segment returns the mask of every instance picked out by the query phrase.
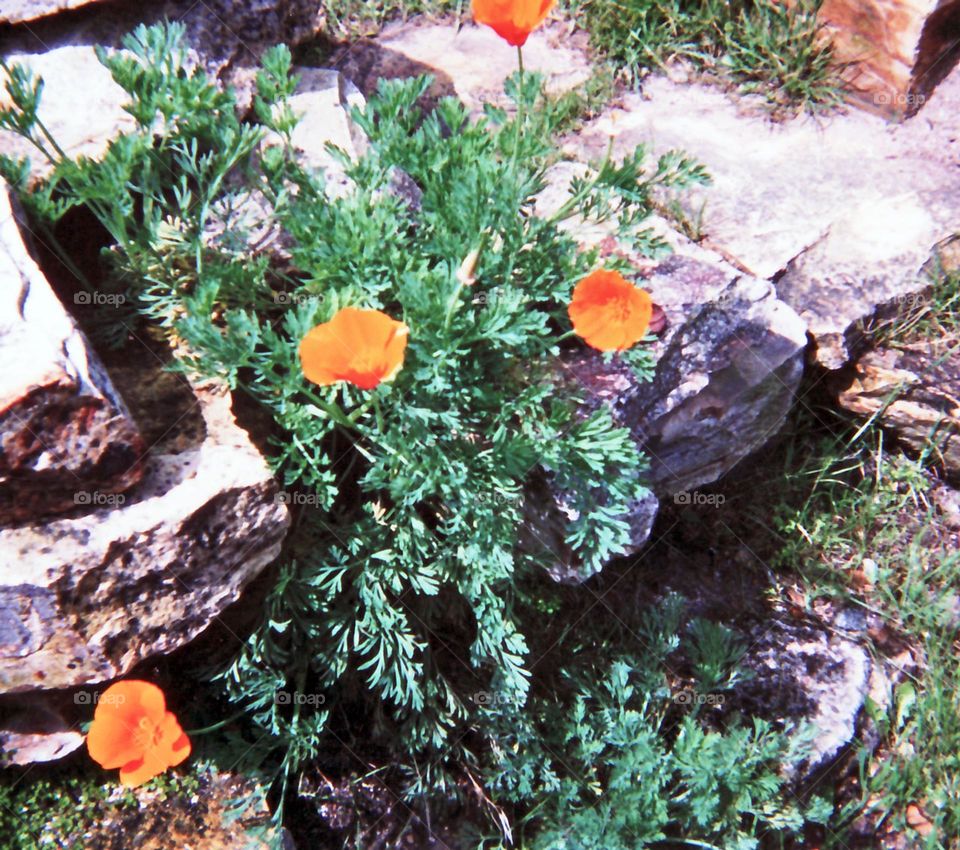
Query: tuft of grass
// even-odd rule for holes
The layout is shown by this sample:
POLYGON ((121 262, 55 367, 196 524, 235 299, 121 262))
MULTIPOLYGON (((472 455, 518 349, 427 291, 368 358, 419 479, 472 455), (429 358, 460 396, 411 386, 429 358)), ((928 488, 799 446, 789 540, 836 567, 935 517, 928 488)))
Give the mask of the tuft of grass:
MULTIPOLYGON (((804 458, 785 474, 786 492, 803 488, 805 496, 777 510, 782 545, 775 563, 800 575, 813 606, 817 598, 839 598, 864 610, 872 620, 870 631, 876 653, 901 671, 887 706, 882 708, 868 699, 867 711, 881 739, 877 753, 860 752, 852 792, 834 816, 832 846, 842 847, 867 829, 887 846, 960 849, 960 536, 957 520, 937 494, 943 486, 930 470, 936 447, 915 460, 905 456, 872 420, 848 436, 834 436, 815 445, 807 436, 792 457, 804 458)), ((908 317, 873 328, 873 338, 887 346, 923 344, 934 350, 954 350, 960 325, 960 273, 945 271, 940 262, 931 270, 932 288, 929 295, 917 296, 908 317)))
POLYGON ((704 0, 571 0, 571 11, 590 32, 595 49, 615 62, 634 85, 646 71, 680 60, 727 79, 748 92, 761 94, 775 110, 789 109, 815 112, 838 105, 842 100, 839 81, 832 63, 832 52, 815 17, 819 2, 804 0, 790 6, 770 0, 704 0))
MULTIPOLYGON (((778 526, 786 542, 777 559, 778 566, 794 569, 805 582, 809 606, 824 598, 842 599, 866 611, 880 624, 871 628, 879 655, 908 647, 920 670, 915 673, 908 663, 886 709, 868 701, 868 711, 882 739, 879 751, 872 759, 865 749, 858 756, 857 794, 837 812, 831 829, 840 843, 858 820, 867 823, 877 835, 897 833, 918 842, 912 846, 957 848, 960 825, 960 662, 957 652, 960 564, 956 538, 941 511, 927 496, 935 483, 922 458, 914 461, 887 447, 881 430, 872 428, 860 438, 823 444, 819 455, 793 473, 794 483, 814 481, 807 498, 791 509, 780 509, 778 526), (910 822, 921 823, 931 836, 925 843, 910 822)), ((899 654, 895 665, 911 656, 899 654)))
POLYGON ((377 32, 388 21, 396 19, 405 20, 414 15, 420 14, 431 15, 454 14, 459 18, 469 12, 469 0, 375 0, 371 2, 364 0, 321 0, 320 7, 328 34, 340 37, 353 37, 377 32))

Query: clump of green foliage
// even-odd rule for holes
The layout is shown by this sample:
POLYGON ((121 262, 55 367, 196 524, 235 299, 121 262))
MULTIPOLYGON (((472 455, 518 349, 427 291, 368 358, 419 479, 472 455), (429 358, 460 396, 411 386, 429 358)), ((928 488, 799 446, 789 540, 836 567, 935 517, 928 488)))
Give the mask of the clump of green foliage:
POLYGON ((684 629, 684 605, 678 597, 671 597, 641 614, 637 623, 619 625, 617 640, 597 646, 598 632, 570 633, 560 642, 563 656, 570 659, 549 681, 540 682, 525 712, 518 713, 496 700, 487 709, 497 730, 486 775, 494 800, 518 807, 515 845, 538 850, 564 850, 571 847, 622 850, 676 844, 701 847, 756 848, 760 838, 794 834, 808 821, 823 821, 830 808, 818 798, 805 807, 784 798, 781 770, 803 760, 808 739, 802 730, 776 730, 769 722, 756 718, 748 725, 723 720, 715 707, 744 673, 737 666, 745 648, 734 633, 719 624, 696 619, 684 629), (689 667, 689 679, 678 692, 679 667, 689 667), (691 694, 712 699, 684 709, 691 694))
MULTIPOLYGON (((337 151, 350 183, 348 192, 327 192, 323 174, 301 163, 292 147, 294 78, 289 50, 279 46, 265 55, 252 117, 238 119, 234 97, 185 64, 180 26, 138 28, 121 52, 99 54, 129 98, 136 128, 115 138, 100 161, 67 158, 37 116, 41 83, 20 67, 5 68, 12 107, 0 113, 0 125, 26 136, 55 167, 51 177, 28 193, 29 162, 1 159, 0 170, 20 191, 33 216, 51 228, 77 205, 91 210, 110 237, 104 253, 115 273, 100 285, 123 291, 141 318, 166 330, 180 355, 174 367, 223 380, 259 403, 273 421, 273 463, 285 489, 297 495, 294 525, 263 622, 221 679, 228 695, 246 711, 252 728, 240 748, 278 780, 278 819, 301 769, 315 759, 344 715, 406 771, 408 797, 449 793, 457 767, 478 766, 492 794, 538 825, 533 847, 552 847, 572 828, 589 845, 628 846, 633 834, 652 844, 671 831, 730 837, 746 848, 759 828, 793 827, 799 817, 777 806, 775 761, 787 752, 786 739, 763 725, 709 731, 694 714, 682 720, 669 697, 660 656, 629 655, 585 629, 566 657, 589 647, 600 655, 592 669, 561 664, 563 702, 531 692, 530 635, 540 627, 555 589, 542 568, 553 556, 521 545, 526 487, 535 478, 566 494, 571 515, 565 541, 587 575, 628 546, 628 510, 643 493, 643 461, 631 437, 604 408, 590 413, 559 382, 555 363, 569 334, 566 307, 572 286, 599 261, 558 227, 567 215, 612 222, 620 236, 652 256, 665 247, 642 228, 656 190, 704 181, 704 171, 676 152, 650 163, 642 147, 619 163, 608 159, 572 185, 569 201, 551 219, 535 215, 534 205, 555 156, 551 136, 566 114, 544 98, 539 77, 518 73, 506 82, 514 111, 490 107, 479 121, 451 98, 426 115, 417 106, 429 79, 386 82, 354 118, 370 141, 358 162, 337 151), (395 380, 364 393, 345 385, 315 387, 305 381, 296 354, 303 334, 347 304, 384 310, 411 328, 406 360, 395 380), (263 228, 284 234, 285 258, 257 248, 263 228), (415 204, 391 188, 400 171, 420 188, 415 204), (493 709, 474 698, 478 692, 498 694, 493 709), (732 768, 747 743, 756 751, 732 768)), ((721 627, 702 623, 691 631, 693 665, 712 689, 730 686, 731 638, 721 627)), ((622 355, 640 379, 650 374, 651 360, 643 347, 622 355)))
POLYGON ((695 3, 688 0, 572 0, 572 11, 589 31, 594 45, 636 82, 643 72, 681 58, 704 71, 720 73, 747 91, 761 93, 773 107, 817 110, 837 105, 841 100, 839 82, 832 64, 832 52, 815 17, 819 3, 803 2, 788 4, 771 0, 709 0, 695 3))

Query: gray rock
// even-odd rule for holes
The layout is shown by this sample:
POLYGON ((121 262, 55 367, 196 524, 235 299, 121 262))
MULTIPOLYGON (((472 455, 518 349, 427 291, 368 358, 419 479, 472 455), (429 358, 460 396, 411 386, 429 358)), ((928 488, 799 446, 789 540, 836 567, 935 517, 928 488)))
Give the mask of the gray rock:
MULTIPOLYGON (((695 488, 714 482, 776 434, 792 406, 803 372, 807 337, 805 323, 777 294, 772 284, 743 273, 715 253, 698 246, 670 228, 665 220, 652 216, 647 226, 676 252, 660 262, 637 254, 615 240, 610 223, 584 222, 574 217, 562 226, 585 247, 599 247, 602 255, 615 253, 630 260, 636 268, 636 284, 649 291, 664 315, 665 328, 651 348, 656 364, 653 380, 641 384, 630 368, 615 357, 606 363, 603 355, 584 346, 563 355, 560 367, 571 394, 586 399, 587 410, 605 404, 622 425, 629 428, 651 463, 646 478, 655 494, 636 505, 628 518, 631 528, 630 552, 638 551, 648 539, 657 511, 657 498, 698 499, 695 488)), ((541 489, 527 496, 528 541, 552 554, 551 574, 559 581, 582 581, 588 577, 563 542, 564 516, 568 514, 562 494, 541 489)), ((581 163, 561 162, 548 172, 547 186, 536 200, 536 214, 549 218, 568 198, 572 178, 586 176, 590 168, 581 163)))
MULTIPOLYGON (((0 438, 0 525, 72 510, 125 491, 141 479, 145 448, 137 427, 99 360, 70 316, 65 311, 25 245, 5 185, 0 185, 0 438)), ((5 626, 0 616, 0 641, 5 626)), ((114 309, 109 300, 102 309, 114 309)))
POLYGON ((65 720, 58 708, 42 698, 26 700, 11 716, 5 717, 0 726, 0 766, 25 765, 59 760, 83 746, 85 738, 77 728, 72 728, 65 720))
MULTIPOLYGON (((503 88, 503 81, 517 70, 517 51, 487 27, 466 23, 461 27, 446 23, 417 23, 388 25, 376 38, 349 43, 333 60, 334 64, 367 95, 374 91, 379 80, 431 74, 435 80, 430 99, 448 95, 457 97, 474 116, 482 115, 484 102, 507 106, 503 88)), ((557 95, 576 89, 591 77, 591 64, 585 49, 585 32, 571 38, 567 27, 547 25, 533 32, 524 48, 524 61, 526 69, 544 74, 548 92, 557 95)))
POLYGON ((206 434, 199 446, 150 457, 144 479, 136 489, 95 512, 78 517, 0 530, 0 693, 24 692, 102 682, 120 676, 147 657, 172 651, 200 633, 277 556, 289 523, 288 510, 277 497, 277 486, 262 457, 232 416, 230 394, 214 384, 196 386, 196 400, 205 420, 206 434))
MULTIPOLYGON (((630 553, 638 551, 648 539, 657 511, 658 498, 690 503, 717 498, 692 492, 717 480, 776 434, 793 404, 803 371, 806 336, 802 320, 777 297, 770 283, 741 275, 727 267, 676 254, 655 266, 641 283, 666 314, 667 329, 653 347, 657 361, 652 382, 639 383, 630 368, 616 359, 606 362, 601 354, 585 347, 564 355, 560 364, 569 391, 586 399, 587 410, 605 404, 621 424, 629 428, 651 465, 645 478, 654 493, 634 506, 628 519, 631 529, 630 553)), ((551 575, 558 581, 577 582, 590 577, 563 541, 565 524, 570 517, 563 494, 540 485, 526 492, 526 545, 552 555, 551 575)))
POLYGON ((960 128, 960 71, 953 71, 918 118, 894 127, 879 117, 858 112, 814 118, 805 115, 775 124, 750 98, 732 99, 718 89, 700 85, 683 85, 659 76, 645 81, 643 94, 629 94, 605 111, 564 147, 569 154, 585 160, 601 158, 612 138, 615 157, 646 143, 657 156, 669 149, 681 149, 705 165, 714 183, 681 196, 683 214, 701 230, 704 244, 747 273, 776 281, 778 294, 808 321, 816 342, 814 357, 819 364, 834 370, 849 357, 857 322, 903 307, 925 287, 922 269, 934 246, 960 229, 960 175, 952 153, 960 128))
POLYGON ((657 361, 653 381, 640 384, 627 367, 615 359, 605 365, 600 354, 584 349, 563 359, 565 370, 594 402, 609 405, 621 423, 630 428, 650 461, 649 481, 659 497, 671 497, 713 482, 777 433, 793 403, 802 373, 806 335, 802 320, 777 297, 770 284, 694 258, 675 255, 657 265, 641 283, 667 315, 667 330, 652 349, 657 361))
MULTIPOLYGON (((312 0, 245 0, 236 3, 229 0, 165 0, 156 4, 92 2, 80 15, 50 17, 4 34, 0 50, 9 61, 24 64, 43 77, 46 82, 39 115, 68 154, 101 157, 111 137, 133 126, 133 118, 121 109, 127 98, 94 56, 93 45, 120 48, 123 37, 142 23, 152 24, 167 20, 181 22, 186 28, 186 42, 194 61, 237 93, 240 111, 246 113, 252 102, 256 70, 264 50, 281 42, 293 46, 315 35, 320 25, 319 6, 312 0)), ((30 156, 37 177, 49 174, 50 166, 35 150, 11 133, 0 131, 0 153, 30 156)), ((21 7, 66 6, 63 0, 26 2, 21 7)))
POLYGON ((788 722, 802 735, 804 725, 812 730, 809 748, 804 762, 795 769, 795 777, 801 778, 809 776, 835 759, 856 737, 858 720, 871 686, 875 686, 869 652, 859 642, 813 625, 778 621, 762 625, 762 631, 750 636, 750 646, 741 663, 753 675, 736 687, 736 705, 750 712, 788 722))
POLYGON ((780 297, 794 308, 806 322, 816 344, 811 353, 813 361, 830 370, 840 369, 860 349, 865 338, 863 329, 868 323, 904 316, 930 293, 931 281, 923 269, 940 234, 936 222, 916 195, 872 199, 833 222, 825 236, 790 262, 776 284, 780 297))
MULTIPOLYGON (((40 53, 13 53, 6 56, 7 64, 21 64, 43 79, 44 85, 38 115, 65 153, 72 157, 83 156, 98 160, 105 153, 110 140, 121 132, 132 131, 135 123, 133 117, 122 109, 128 97, 97 58, 92 46, 66 45, 40 53)), ((0 152, 15 158, 28 157, 32 168, 31 180, 36 181, 51 174, 54 166, 27 141, 7 130, 0 130, 0 152)))
MULTIPOLYGON (((524 493, 524 521, 520 534, 520 544, 524 551, 535 554, 545 563, 548 574, 558 583, 574 585, 581 583, 595 573, 588 570, 576 553, 566 542, 567 526, 577 516, 565 494, 552 487, 549 481, 535 478, 527 483, 524 493)), ((630 552, 639 550, 649 538, 659 509, 659 499, 651 491, 645 497, 634 502, 626 518, 630 533, 628 548, 630 552)))
MULTIPOLYGON (((291 144, 304 165, 323 172, 327 195, 339 198, 351 190, 351 184, 340 161, 330 153, 327 146, 334 146, 356 161, 367 149, 369 144, 365 134, 350 117, 351 109, 364 107, 365 99, 359 90, 337 70, 297 67, 294 71, 299 77, 296 93, 289 99, 290 107, 299 120, 291 135, 291 144)), ((273 134, 265 140, 268 145, 278 144, 281 140, 273 134)))

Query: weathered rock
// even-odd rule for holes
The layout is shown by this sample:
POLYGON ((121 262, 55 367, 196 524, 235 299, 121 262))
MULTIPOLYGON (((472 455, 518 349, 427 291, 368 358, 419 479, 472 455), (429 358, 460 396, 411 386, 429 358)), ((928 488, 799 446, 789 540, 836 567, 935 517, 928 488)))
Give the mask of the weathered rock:
MULTIPOLYGON (((0 525, 72 510, 79 505, 93 505, 129 488, 141 479, 144 445, 137 428, 90 345, 60 303, 24 244, 6 187, 0 186, 0 413, 0 525)), ((114 302, 107 299, 101 308, 112 309, 114 302)))
POLYGON ((955 349, 937 351, 930 344, 922 343, 898 349, 879 349, 868 352, 853 365, 850 374, 841 374, 832 382, 842 408, 866 417, 878 416, 878 422, 893 433, 899 441, 918 454, 932 451, 934 457, 953 481, 960 480, 960 359, 955 349))
MULTIPOLYGON (((656 362, 653 380, 641 384, 630 368, 615 358, 606 363, 604 356, 584 346, 563 355, 560 364, 571 393, 585 397, 588 410, 605 404, 621 424, 629 428, 651 464, 646 476, 654 495, 636 504, 629 517, 632 553, 646 542, 657 514, 657 498, 696 498, 689 492, 715 481, 776 434, 792 406, 803 371, 807 338, 805 325, 768 282, 749 276, 670 229, 664 220, 652 217, 648 227, 677 253, 660 261, 640 257, 617 242, 610 223, 587 223, 573 217, 562 225, 583 245, 622 255, 636 266, 638 284, 651 293, 654 303, 662 310, 665 326, 651 350, 656 362)), ((570 515, 563 494, 542 488, 526 495, 527 543, 552 555, 551 575, 562 581, 582 581, 588 576, 563 541, 563 528, 570 515)), ((572 178, 585 176, 588 169, 582 163, 561 163, 549 171, 546 189, 537 197, 536 214, 547 217, 557 211, 568 197, 572 178)))
POLYGON ((853 99, 867 107, 894 118, 912 115, 919 109, 936 86, 950 71, 960 55, 957 45, 957 29, 960 24, 960 4, 954 0, 825 0, 817 13, 833 45, 835 59, 843 66, 843 77, 853 99))
MULTIPOLYGON (((72 157, 83 156, 98 160, 106 151, 109 141, 119 133, 132 130, 135 123, 133 117, 122 109, 128 98, 96 56, 93 47, 67 45, 36 54, 13 54, 6 57, 8 64, 21 64, 45 81, 38 115, 65 153, 72 157), (78 82, 83 84, 78 91, 78 82)), ((33 145, 10 131, 0 129, 0 153, 15 157, 29 157, 32 168, 32 179, 36 180, 51 174, 53 166, 33 145)))
POLYGON ((854 639, 816 625, 778 622, 762 624, 762 631, 749 637, 749 648, 742 660, 743 668, 754 674, 736 688, 736 705, 751 713, 787 721, 796 726, 800 735, 805 724, 814 730, 805 761, 795 769, 795 776, 806 777, 830 763, 856 738, 858 720, 871 686, 872 665, 868 651, 854 639))
POLYGON ((60 12, 81 7, 102 0, 8 0, 0 10, 0 24, 13 24, 32 21, 60 12))
POLYGON ((960 132, 960 73, 954 73, 940 88, 923 121, 891 126, 878 117, 859 112, 816 119, 804 115, 779 123, 716 90, 699 85, 681 85, 659 76, 646 82, 643 96, 630 94, 568 142, 565 150, 586 160, 602 157, 612 136, 617 157, 645 142, 655 154, 679 148, 704 164, 714 183, 680 195, 683 212, 704 236, 702 243, 748 273, 776 281, 778 294, 808 320, 818 345, 813 356, 823 366, 836 369, 848 357, 847 342, 853 324, 887 308, 905 307, 925 286, 922 270, 935 245, 960 229, 960 176, 951 153, 960 132))
POLYGON ((26 700, 13 714, 0 721, 0 766, 21 765, 55 761, 68 755, 81 747, 84 742, 84 737, 77 728, 73 728, 66 722, 61 713, 42 699, 26 700))
MULTIPOLYGON (((523 507, 524 521, 520 531, 520 546, 525 551, 539 556, 546 565, 547 572, 557 583, 579 585, 593 574, 566 541, 569 523, 577 519, 578 515, 567 495, 553 487, 548 480, 533 478, 525 486, 523 507)), ((628 552, 638 551, 648 540, 659 509, 659 498, 650 491, 645 497, 634 502, 626 519, 630 534, 628 552)))
MULTIPOLYGON (((68 21, 56 15, 3 35, 1 49, 8 61, 27 65, 46 80, 39 114, 67 154, 100 157, 115 134, 133 127, 133 118, 121 108, 128 98, 99 63, 92 48, 96 45, 119 48, 123 38, 140 24, 152 24, 167 20, 181 22, 186 28, 186 42, 193 59, 224 84, 234 86, 242 113, 248 109, 252 101, 256 68, 265 49, 278 43, 295 45, 315 35, 320 23, 319 5, 313 0, 242 0, 209 0, 199 3, 188 0, 167 0, 155 4, 94 2, 79 15, 70 15, 68 21)), ((0 153, 31 156, 36 178, 50 173, 50 165, 35 150, 11 133, 0 130, 0 153)), ((25 0, 21 6, 65 6, 63 0, 31 3, 25 0)))
MULTIPOLYGON (((460 28, 449 24, 401 24, 388 27, 375 39, 349 45, 334 60, 334 64, 367 95, 374 91, 380 78, 390 79, 428 73, 435 77, 433 96, 453 95, 459 98, 474 115, 482 114, 483 102, 505 105, 503 85, 505 79, 517 71, 517 55, 515 50, 489 28, 466 24, 460 28)), ((547 26, 533 32, 524 48, 524 64, 527 69, 544 74, 548 92, 558 94, 575 89, 591 77, 591 67, 585 51, 584 33, 572 38, 561 26, 547 26)))
POLYGON ((366 101, 361 92, 337 70, 299 67, 293 70, 299 78, 296 93, 289 99, 289 105, 299 120, 291 135, 291 144, 303 162, 309 167, 323 172, 327 194, 336 198, 348 192, 351 185, 342 164, 328 149, 328 145, 335 146, 355 160, 367 150, 369 142, 365 134, 350 117, 351 108, 364 108, 366 101))
POLYGON ((790 262, 776 284, 779 296, 802 316, 816 343, 810 352, 813 361, 828 369, 838 370, 857 352, 864 340, 863 329, 866 323, 907 314, 931 290, 931 280, 922 270, 929 258, 938 234, 936 223, 916 196, 876 198, 861 204, 832 224, 824 237, 790 262))
POLYGON ((595 402, 605 402, 631 431, 650 460, 649 482, 659 497, 673 496, 713 482, 776 434, 792 406, 802 373, 806 335, 802 321, 777 295, 769 283, 677 254, 659 263, 641 283, 667 315, 667 330, 652 348, 657 361, 652 382, 638 383, 628 368, 614 359, 606 365, 599 354, 584 350, 565 358, 564 367, 595 402))
POLYGON ((276 557, 289 522, 287 508, 276 499, 276 484, 259 452, 233 420, 228 392, 209 383, 195 389, 206 424, 206 437, 198 447, 150 458, 145 478, 136 489, 107 507, 84 516, 0 531, 0 693, 69 687, 103 681, 122 675, 143 658, 169 651, 193 638, 238 596, 243 587, 276 557))

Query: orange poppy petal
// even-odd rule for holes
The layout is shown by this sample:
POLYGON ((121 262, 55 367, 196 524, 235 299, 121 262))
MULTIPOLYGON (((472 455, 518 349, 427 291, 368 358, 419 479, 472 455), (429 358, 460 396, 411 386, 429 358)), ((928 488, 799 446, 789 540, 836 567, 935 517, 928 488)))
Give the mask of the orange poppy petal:
POLYGON ((626 349, 640 341, 646 334, 652 315, 652 301, 648 293, 625 280, 618 272, 597 270, 580 281, 575 288, 568 309, 568 313, 575 332, 591 346, 605 351, 626 349))
POLYGON ((472 7, 475 20, 481 24, 489 26, 512 45, 521 46, 525 43, 530 33, 542 23, 555 4, 557 0, 473 0, 472 7))
POLYGON ((313 328, 305 335, 300 344, 299 354, 304 375, 313 383, 324 386, 336 383, 338 379, 337 375, 343 364, 334 363, 334 347, 337 342, 327 323, 313 328))
POLYGON ((132 787, 146 782, 170 768, 183 762, 190 754, 192 748, 189 739, 182 730, 175 716, 168 711, 158 728, 154 730, 153 741, 140 755, 121 766, 120 779, 122 784, 132 787))
POLYGON ((119 776, 121 784, 127 787, 136 787, 165 772, 167 766, 163 764, 162 760, 151 754, 145 754, 144 757, 131 761, 121 767, 119 776))
POLYGON ((165 715, 165 701, 163 693, 158 687, 150 683, 137 680, 123 680, 108 687, 100 696, 95 710, 94 719, 87 736, 87 746, 90 756, 104 768, 114 769, 139 756, 143 748, 135 740, 141 718, 147 717, 151 723, 159 722, 165 715))
POLYGON ((342 309, 329 321, 310 330, 301 341, 299 352, 304 373, 308 380, 321 385, 327 385, 346 380, 367 391, 395 374, 402 365, 408 334, 406 326, 378 310, 366 310, 348 307, 342 309))
POLYGON ((106 769, 114 769, 123 765, 141 755, 141 749, 133 740, 127 728, 123 726, 104 722, 95 722, 91 725, 86 739, 88 752, 91 758, 106 769))

